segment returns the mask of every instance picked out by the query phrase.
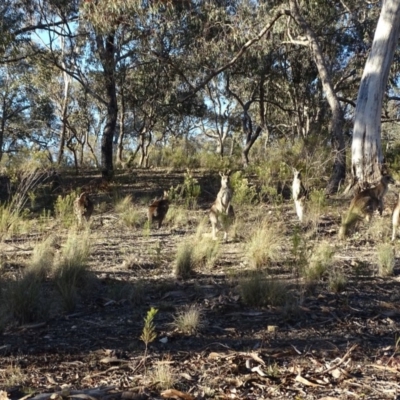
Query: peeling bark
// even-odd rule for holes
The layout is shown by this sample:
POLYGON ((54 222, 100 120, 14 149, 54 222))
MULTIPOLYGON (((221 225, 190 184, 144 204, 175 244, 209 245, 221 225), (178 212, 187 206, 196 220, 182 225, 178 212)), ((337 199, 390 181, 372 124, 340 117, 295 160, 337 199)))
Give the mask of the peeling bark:
POLYGON ((400 31, 400 2, 395 0, 387 0, 383 2, 381 13, 377 25, 371 50, 365 66, 359 89, 355 114, 352 147, 352 173, 362 188, 380 181, 383 158, 381 144, 381 120, 382 102, 395 49, 397 45, 400 31))

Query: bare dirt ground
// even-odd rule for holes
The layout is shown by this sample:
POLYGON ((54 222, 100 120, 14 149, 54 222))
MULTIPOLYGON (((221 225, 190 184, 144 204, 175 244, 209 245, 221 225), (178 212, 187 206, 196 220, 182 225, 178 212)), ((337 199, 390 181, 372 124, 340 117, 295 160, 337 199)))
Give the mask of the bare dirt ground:
MULTIPOLYGON (((94 197, 97 205, 105 201, 109 206, 102 212, 97 210, 91 224, 92 245, 90 263, 93 280, 73 313, 58 311, 34 324, 20 326, 9 324, 0 337, 0 387, 11 400, 33 395, 43 399, 56 392, 53 397, 156 399, 167 397, 189 399, 400 399, 400 355, 398 347, 400 317, 399 262, 397 258, 394 277, 377 277, 376 244, 380 239, 363 228, 362 234, 354 236, 340 244, 336 237, 340 212, 347 204, 330 198, 329 205, 317 222, 317 235, 310 235, 310 241, 323 237, 336 247, 335 264, 349 280, 341 293, 330 292, 325 281, 305 289, 300 279, 295 279, 289 265, 292 232, 298 224, 292 202, 288 200, 280 207, 266 203, 255 205, 251 211, 245 206, 234 207, 243 226, 241 236, 221 244, 221 256, 213 267, 197 270, 189 280, 179 280, 172 274, 176 246, 194 232, 219 189, 218 176, 197 173, 203 189, 197 211, 188 211, 189 217, 185 226, 165 226, 148 234, 141 228, 127 228, 112 208, 111 193, 98 193, 94 197), (296 302, 292 309, 280 307, 250 308, 243 303, 237 288, 237 277, 250 268, 245 257, 246 235, 252 225, 266 215, 284 220, 287 242, 282 244, 282 260, 269 268, 269 273, 287 282, 296 302), (183 334, 171 325, 175 314, 189 305, 198 305, 202 311, 205 325, 194 334, 183 334), (143 328, 143 319, 151 306, 159 310, 155 320, 157 339, 149 345, 148 356, 144 363, 145 346, 139 338, 143 328), (174 388, 182 393, 165 392, 149 375, 158 363, 169 365, 175 376, 174 388)), ((131 194, 144 217, 148 201, 164 189, 182 182, 183 174, 149 170, 118 175, 114 184, 120 195, 131 194)), ((35 244, 46 232, 32 232, 5 239, 1 242, 2 272, 11 277, 29 256, 35 244)), ((47 230, 66 237, 67 232, 53 221, 47 230)), ((386 210, 382 220, 390 225, 390 211, 386 210)), ((78 185, 85 182, 76 178, 78 185)))

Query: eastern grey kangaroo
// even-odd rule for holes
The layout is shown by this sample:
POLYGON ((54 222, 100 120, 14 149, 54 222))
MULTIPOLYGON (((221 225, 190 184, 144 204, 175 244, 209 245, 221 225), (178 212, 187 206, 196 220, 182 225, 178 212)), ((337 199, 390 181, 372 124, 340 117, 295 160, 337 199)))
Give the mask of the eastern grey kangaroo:
POLYGON ((94 204, 87 193, 83 192, 74 202, 74 211, 76 216, 78 220, 78 225, 82 225, 83 221, 83 217, 88 222, 93 212, 94 208, 94 204))
POLYGON ((339 232, 339 238, 344 239, 352 228, 360 221, 364 219, 368 222, 370 221, 375 210, 378 210, 380 215, 382 215, 383 209, 383 199, 388 189, 388 185, 396 183, 390 175, 383 175, 381 178, 380 183, 374 187, 363 190, 355 195, 350 204, 349 210, 341 225, 339 232))
POLYGON ((392 241, 394 241, 396 237, 398 226, 399 228, 400 220, 400 192, 398 195, 398 200, 396 205, 393 211, 392 216, 392 241))
POLYGON ((233 220, 235 216, 233 208, 231 202, 233 195, 232 189, 230 187, 230 177, 231 171, 227 171, 225 174, 220 172, 221 180, 221 187, 216 199, 211 208, 209 214, 210 221, 212 225, 212 236, 213 240, 216 240, 216 234, 220 227, 224 232, 224 240, 227 241, 227 231, 233 220))
POLYGON ((158 223, 158 229, 160 229, 163 221, 168 211, 169 207, 169 205, 168 192, 164 190, 164 193, 162 198, 156 200, 151 203, 148 209, 148 219, 150 227, 153 221, 157 221, 158 223))
POLYGON ((293 168, 293 172, 294 176, 292 186, 292 194, 295 205, 297 215, 301 223, 303 221, 305 206, 305 202, 307 194, 307 191, 304 186, 302 182, 301 173, 297 169, 293 168))

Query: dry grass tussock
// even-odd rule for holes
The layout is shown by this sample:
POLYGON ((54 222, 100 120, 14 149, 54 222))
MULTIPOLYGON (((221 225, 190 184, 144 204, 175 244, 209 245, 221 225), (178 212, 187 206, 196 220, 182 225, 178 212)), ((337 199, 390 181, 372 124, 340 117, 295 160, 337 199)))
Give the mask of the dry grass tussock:
POLYGON ((243 303, 249 306, 262 307, 269 305, 274 306, 284 306, 290 299, 287 286, 283 281, 269 277, 260 271, 253 271, 253 272, 239 279, 238 288, 243 303))
POLYGON ((90 251, 90 235, 88 230, 81 233, 70 232, 64 245, 60 256, 53 268, 53 275, 56 286, 62 298, 63 305, 66 310, 71 311, 75 308, 78 298, 78 290, 84 287, 88 280, 88 266, 87 264, 90 251))
POLYGON ((254 228, 246 244, 246 256, 250 264, 255 268, 260 268, 267 265, 271 262, 277 262, 282 256, 282 250, 285 237, 284 236, 285 229, 283 224, 280 222, 273 221, 269 219, 264 219, 259 225, 254 228))
POLYGON ((333 266, 333 258, 335 250, 328 242, 322 241, 317 244, 312 248, 310 256, 309 262, 304 265, 301 271, 301 273, 307 284, 308 283, 314 283, 321 279, 333 266))
POLYGON ((120 200, 115 203, 115 210, 119 215, 124 224, 128 227, 138 227, 142 225, 145 221, 145 216, 143 213, 139 212, 138 207, 134 205, 132 195, 129 195, 120 200))
POLYGON ((189 277, 192 273, 194 265, 194 259, 193 255, 194 251, 194 245, 192 240, 186 240, 178 245, 176 252, 174 266, 174 273, 176 277, 179 277, 184 279, 189 277))
POLYGON ((176 374, 173 369, 170 361, 166 360, 167 361, 160 361, 155 364, 153 368, 149 371, 148 376, 151 384, 157 387, 162 390, 173 388, 177 384, 178 378, 176 374))
POLYGON ((188 334, 192 334, 204 327, 203 314, 200 308, 196 305, 192 305, 180 311, 174 316, 174 320, 172 326, 182 332, 188 334))
POLYGON ((385 276, 389 276, 393 275, 395 264, 395 250, 393 246, 389 243, 383 243, 377 246, 377 257, 378 271, 378 275, 383 277, 385 276))

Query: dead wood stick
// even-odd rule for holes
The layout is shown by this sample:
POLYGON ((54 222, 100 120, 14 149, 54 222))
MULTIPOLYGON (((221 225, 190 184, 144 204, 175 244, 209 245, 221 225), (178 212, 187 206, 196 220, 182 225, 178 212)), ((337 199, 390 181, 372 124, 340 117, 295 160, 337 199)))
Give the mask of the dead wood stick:
POLYGON ((345 354, 337 363, 326 370, 323 371, 316 374, 317 375, 325 374, 330 371, 333 370, 343 363, 348 357, 351 353, 358 345, 356 344, 354 344, 345 354))

